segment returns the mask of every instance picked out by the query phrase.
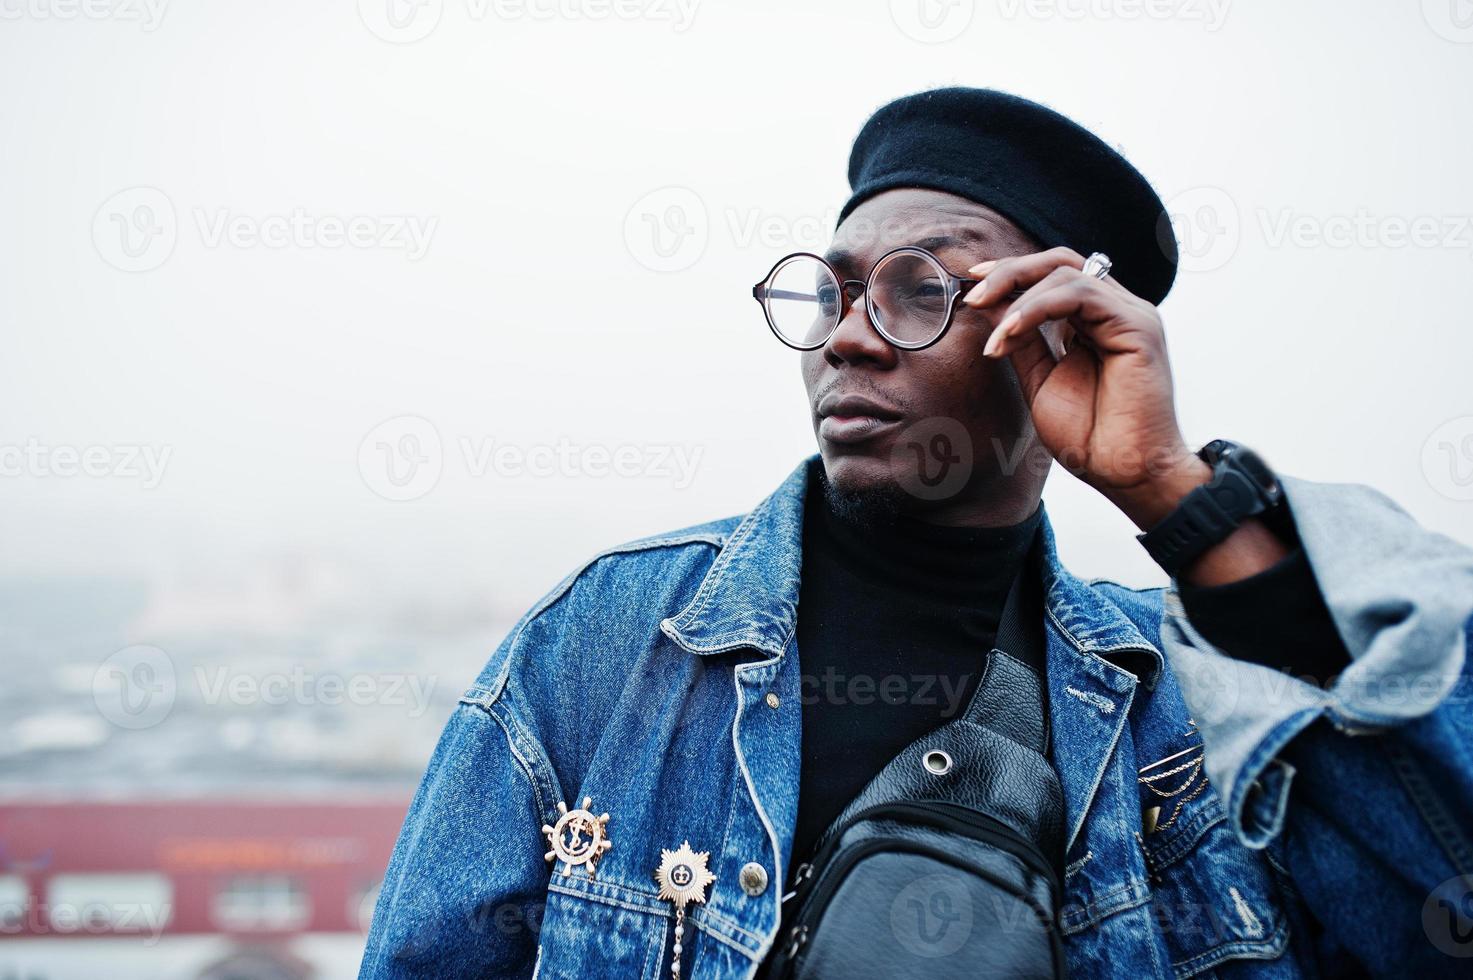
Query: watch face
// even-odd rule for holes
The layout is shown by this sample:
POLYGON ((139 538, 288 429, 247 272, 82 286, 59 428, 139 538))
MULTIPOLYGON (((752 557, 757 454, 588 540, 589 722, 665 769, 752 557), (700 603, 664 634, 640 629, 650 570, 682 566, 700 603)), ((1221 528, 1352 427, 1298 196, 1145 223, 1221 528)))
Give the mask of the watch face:
POLYGON ((1199 452, 1199 456, 1215 468, 1230 459, 1232 468, 1246 475, 1261 492, 1270 506, 1278 502, 1282 494, 1282 489, 1276 476, 1264 461, 1252 450, 1242 445, 1223 439, 1217 439, 1206 444, 1199 452))
POLYGON ((1277 478, 1267 465, 1255 452, 1239 445, 1231 455, 1238 464, 1270 498, 1276 498, 1280 491, 1277 478))
POLYGON ((1238 447, 1235 443, 1222 439, 1215 439, 1204 445, 1198 452, 1198 456, 1210 465, 1215 466, 1224 457, 1238 447))

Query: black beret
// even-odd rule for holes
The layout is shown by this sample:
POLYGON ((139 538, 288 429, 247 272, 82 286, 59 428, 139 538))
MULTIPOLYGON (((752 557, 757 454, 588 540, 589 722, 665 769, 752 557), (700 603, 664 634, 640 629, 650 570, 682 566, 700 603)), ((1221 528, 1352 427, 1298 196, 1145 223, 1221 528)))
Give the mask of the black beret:
POLYGON ((1038 103, 991 89, 952 87, 912 94, 883 106, 865 123, 852 148, 847 172, 852 194, 840 213, 840 223, 859 203, 882 191, 905 186, 950 192, 1000 212, 1045 248, 1065 244, 1084 255, 1103 251, 1113 260, 1112 276, 1133 293, 1155 304, 1168 295, 1178 263, 1176 246, 1161 200, 1142 175, 1118 152, 1077 123, 1038 103))

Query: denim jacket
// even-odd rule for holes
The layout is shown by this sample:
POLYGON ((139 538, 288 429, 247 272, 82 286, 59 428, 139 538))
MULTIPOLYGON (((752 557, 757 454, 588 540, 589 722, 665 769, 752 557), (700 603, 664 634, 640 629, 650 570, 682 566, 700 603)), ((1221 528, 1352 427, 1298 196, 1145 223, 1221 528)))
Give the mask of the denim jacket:
MULTIPOLYGON (((1466 652, 1473 627, 1473 552, 1421 528, 1387 499, 1366 488, 1283 480, 1307 555, 1352 663, 1328 689, 1224 655, 1194 631, 1175 592, 1077 580, 1060 565, 1046 515, 1043 522, 1046 661, 1054 762, 1065 794, 1066 840, 1060 921, 1070 971, 1076 975, 1271 977, 1338 975, 1357 962, 1374 975, 1457 975, 1473 969, 1469 939, 1473 853, 1473 722, 1466 652), (1141 767, 1197 753, 1204 765, 1143 783, 1141 767)), ((626 544, 601 554, 559 584, 517 623, 452 714, 412 804, 385 876, 360 977, 654 978, 668 975, 674 915, 652 878, 664 848, 708 851, 715 880, 703 904, 688 907, 681 960, 684 978, 749 978, 776 940, 797 807, 801 708, 796 626, 806 462, 750 514, 626 544), (547 863, 544 827, 588 797, 593 814, 608 812, 608 850, 593 876, 547 863)))

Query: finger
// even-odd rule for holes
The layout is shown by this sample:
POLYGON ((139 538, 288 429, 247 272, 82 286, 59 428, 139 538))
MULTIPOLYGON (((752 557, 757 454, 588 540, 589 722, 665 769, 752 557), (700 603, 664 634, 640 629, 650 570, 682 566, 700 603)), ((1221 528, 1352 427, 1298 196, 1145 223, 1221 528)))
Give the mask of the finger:
POLYGON ((969 274, 979 276, 982 280, 962 299, 965 304, 980 308, 992 305, 1015 291, 1029 289, 1055 270, 1061 268, 1083 269, 1084 259, 1074 250, 1061 246, 1041 252, 985 262, 971 268, 969 274))
POLYGON ((992 345, 1001 343, 1007 334, 1011 332, 1018 319, 1011 315, 1035 301, 1041 296, 1078 281, 1083 275, 1081 271, 1070 266, 1062 265, 1055 268, 1019 296, 1007 314, 990 335, 984 353, 991 352, 992 345))
POLYGON ((1143 324, 1150 322, 1148 318, 1129 316, 1134 312, 1121 294, 1091 277, 1077 276, 1070 280, 1032 290, 1014 303, 1008 314, 989 335, 983 354, 990 357, 1002 357, 1012 349, 1021 335, 1031 332, 1050 320, 1068 320, 1080 336, 1098 349, 1113 353, 1123 352, 1132 349, 1130 341, 1121 341, 1124 336, 1142 332, 1121 329, 1123 324, 1139 319, 1143 324))
POLYGON ((1019 338, 1008 356, 1023 391, 1025 402, 1031 407, 1038 392, 1057 366, 1060 359, 1056 357, 1046 341, 1043 331, 1037 330, 1028 332, 1019 338))

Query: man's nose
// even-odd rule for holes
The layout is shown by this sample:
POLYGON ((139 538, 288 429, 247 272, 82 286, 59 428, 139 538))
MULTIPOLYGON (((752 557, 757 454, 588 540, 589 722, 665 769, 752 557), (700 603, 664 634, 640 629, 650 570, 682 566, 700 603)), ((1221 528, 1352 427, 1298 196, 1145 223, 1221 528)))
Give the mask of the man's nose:
POLYGON ((865 282, 849 279, 842 284, 846 303, 840 322, 824 347, 825 358, 833 365, 870 361, 885 365, 894 363, 896 350, 879 334, 870 321, 863 298, 865 282))

